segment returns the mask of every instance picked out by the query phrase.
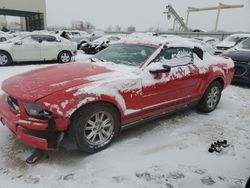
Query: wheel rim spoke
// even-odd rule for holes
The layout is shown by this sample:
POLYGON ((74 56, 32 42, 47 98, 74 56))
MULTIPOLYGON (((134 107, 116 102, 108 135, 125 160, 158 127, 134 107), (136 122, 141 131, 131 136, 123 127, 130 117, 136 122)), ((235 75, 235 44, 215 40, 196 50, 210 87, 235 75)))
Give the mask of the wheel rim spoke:
POLYGON ((100 141, 103 141, 105 138, 101 132, 99 133, 98 133, 100 141))
POLYGON ((88 141, 89 140, 95 135, 94 131, 91 131, 87 137, 88 141))
POLYGON ((91 121, 93 120, 88 120, 88 124, 92 126, 93 127, 95 127, 95 122, 91 121))
POLYGON ((107 137, 109 136, 109 132, 106 132, 103 128, 102 133, 103 135, 107 137))

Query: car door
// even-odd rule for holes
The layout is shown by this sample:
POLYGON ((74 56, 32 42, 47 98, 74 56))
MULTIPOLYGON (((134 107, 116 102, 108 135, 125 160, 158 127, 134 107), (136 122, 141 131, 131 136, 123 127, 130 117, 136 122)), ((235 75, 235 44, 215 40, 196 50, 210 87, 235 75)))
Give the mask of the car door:
POLYGON ((161 53, 153 60, 143 72, 142 78, 143 94, 143 108, 147 108, 159 106, 172 102, 180 103, 184 103, 196 96, 200 81, 199 73, 198 68, 196 68, 193 62, 193 53, 192 49, 180 47, 175 48, 169 48, 163 49, 161 53), (169 72, 157 73, 149 73, 156 69, 161 70, 165 68, 169 68, 169 72))
POLYGON ((39 42, 39 36, 37 35, 31 35, 23 38, 19 41, 17 41, 13 44, 12 53, 13 51, 13 56, 15 61, 37 61, 41 60, 41 45, 39 42))
POLYGON ((54 36, 50 35, 43 35, 42 38, 43 39, 41 45, 41 56, 42 60, 56 60, 60 51, 61 47, 61 41, 57 40, 58 39, 54 36))

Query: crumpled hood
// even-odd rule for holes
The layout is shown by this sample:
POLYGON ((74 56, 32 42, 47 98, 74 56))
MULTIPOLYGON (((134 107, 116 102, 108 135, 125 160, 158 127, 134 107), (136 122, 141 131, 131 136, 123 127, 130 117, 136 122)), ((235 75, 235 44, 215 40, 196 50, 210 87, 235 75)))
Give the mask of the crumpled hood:
POLYGON ((70 64, 52 66, 32 71, 14 76, 4 81, 2 85, 2 89, 8 94, 15 98, 24 100, 25 101, 34 102, 53 93, 72 87, 79 85, 86 84, 92 82, 86 78, 92 76, 110 72, 113 71, 103 66, 99 66, 91 63, 72 63, 70 64))

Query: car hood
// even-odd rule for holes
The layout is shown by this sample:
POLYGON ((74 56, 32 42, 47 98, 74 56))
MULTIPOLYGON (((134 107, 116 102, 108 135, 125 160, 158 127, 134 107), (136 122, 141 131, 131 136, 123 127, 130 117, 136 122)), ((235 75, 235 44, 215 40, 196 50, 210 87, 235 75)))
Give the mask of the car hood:
POLYGON ((51 66, 44 68, 17 75, 8 79, 3 82, 2 89, 8 94, 15 98, 30 102, 34 102, 53 93, 72 87, 79 85, 90 83, 91 81, 87 79, 88 77, 110 72, 113 71, 103 66, 96 65, 92 63, 70 63, 72 64, 59 65, 55 66, 51 66))
POLYGON ((246 62, 246 63, 250 62, 250 50, 242 50, 232 49, 234 50, 230 50, 224 53, 224 55, 230 57, 233 61, 238 62, 246 62))

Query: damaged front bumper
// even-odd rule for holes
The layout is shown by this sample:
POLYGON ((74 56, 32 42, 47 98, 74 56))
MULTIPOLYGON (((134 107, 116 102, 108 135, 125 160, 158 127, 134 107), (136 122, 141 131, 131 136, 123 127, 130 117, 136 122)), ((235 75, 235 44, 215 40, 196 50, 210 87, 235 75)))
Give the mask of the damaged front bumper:
POLYGON ((12 133, 22 142, 34 148, 41 149, 39 150, 51 151, 56 150, 58 146, 58 141, 61 137, 63 133, 62 131, 57 131, 56 124, 56 120, 52 119, 46 120, 40 120, 32 118, 27 117, 23 117, 19 114, 13 111, 13 110, 7 101, 7 94, 6 96, 5 94, 0 96, 0 120, 2 124, 7 126, 12 133))

